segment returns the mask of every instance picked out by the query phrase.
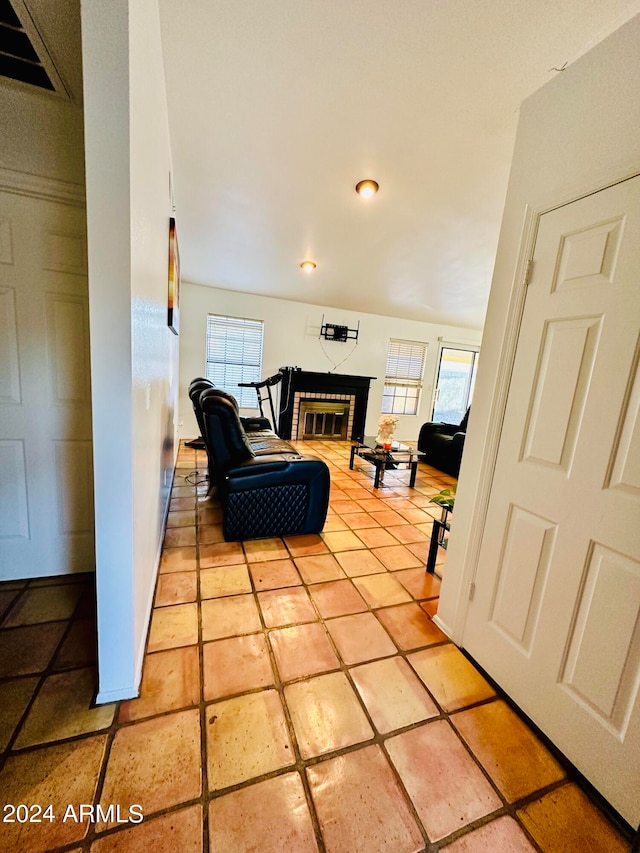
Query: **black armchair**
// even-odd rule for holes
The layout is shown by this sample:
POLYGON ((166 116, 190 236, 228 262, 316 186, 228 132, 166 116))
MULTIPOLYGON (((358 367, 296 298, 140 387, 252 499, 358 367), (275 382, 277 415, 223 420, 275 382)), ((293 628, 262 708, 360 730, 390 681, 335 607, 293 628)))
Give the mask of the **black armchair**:
POLYGON ((318 533, 323 529, 328 507, 330 480, 328 466, 320 459, 300 455, 292 446, 264 430, 257 434, 252 443, 240 420, 234 398, 210 387, 200 393, 199 404, 203 414, 204 435, 209 461, 210 482, 217 487, 223 506, 223 534, 227 541, 313 533, 318 533))
POLYGON ((418 450, 425 454, 422 461, 454 477, 458 477, 463 452, 470 409, 468 409, 460 425, 456 425, 436 422, 428 422, 421 427, 418 440, 418 450))

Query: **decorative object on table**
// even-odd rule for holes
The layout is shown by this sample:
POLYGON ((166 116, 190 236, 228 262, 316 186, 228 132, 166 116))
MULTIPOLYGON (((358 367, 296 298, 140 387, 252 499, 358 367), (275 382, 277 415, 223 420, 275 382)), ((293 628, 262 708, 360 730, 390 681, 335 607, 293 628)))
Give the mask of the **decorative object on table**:
POLYGON ((391 414, 383 414, 379 417, 378 424, 378 433, 376 437, 376 443, 382 446, 386 451, 391 449, 393 434, 398 421, 398 416, 391 414))
POLYGON ((178 245, 176 227, 176 222, 174 217, 170 217, 169 224, 169 263, 168 286, 168 325, 172 332, 177 335, 179 334, 179 309, 180 287, 180 266, 178 245))

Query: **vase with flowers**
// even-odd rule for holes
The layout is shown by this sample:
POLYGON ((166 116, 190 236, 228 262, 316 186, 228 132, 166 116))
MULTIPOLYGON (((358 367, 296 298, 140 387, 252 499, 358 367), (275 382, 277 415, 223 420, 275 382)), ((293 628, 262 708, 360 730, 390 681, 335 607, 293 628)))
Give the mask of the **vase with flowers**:
POLYGON ((391 449, 393 434, 398 421, 398 417, 391 414, 382 414, 378 421, 378 433, 376 437, 376 444, 381 445, 386 451, 391 449))

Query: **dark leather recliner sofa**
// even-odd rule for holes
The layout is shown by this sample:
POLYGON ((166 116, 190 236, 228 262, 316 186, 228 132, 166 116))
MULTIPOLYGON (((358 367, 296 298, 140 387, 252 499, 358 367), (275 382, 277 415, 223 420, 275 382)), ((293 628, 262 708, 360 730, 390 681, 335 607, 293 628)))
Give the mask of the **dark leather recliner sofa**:
POLYGON ((459 425, 436 422, 425 423, 420 430, 417 447, 424 455, 423 461, 443 472, 458 478, 464 446, 470 409, 468 409, 463 419, 459 425))
POLYGON ((328 465, 320 459, 300 455, 295 448, 266 427, 264 418, 250 420, 262 422, 262 429, 247 432, 239 416, 236 399, 213 386, 200 391, 198 403, 202 416, 202 427, 208 458, 210 484, 216 487, 223 506, 223 535, 227 541, 316 533, 323 529, 328 508, 330 481, 328 465))

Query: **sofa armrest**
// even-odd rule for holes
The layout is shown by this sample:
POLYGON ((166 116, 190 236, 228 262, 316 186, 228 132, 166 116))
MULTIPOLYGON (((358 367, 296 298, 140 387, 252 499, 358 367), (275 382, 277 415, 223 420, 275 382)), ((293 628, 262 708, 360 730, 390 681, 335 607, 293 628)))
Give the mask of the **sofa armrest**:
POLYGON ((272 430, 272 426, 269 420, 264 417, 257 416, 255 417, 239 417, 245 431, 245 432, 249 433, 264 430, 272 430))

